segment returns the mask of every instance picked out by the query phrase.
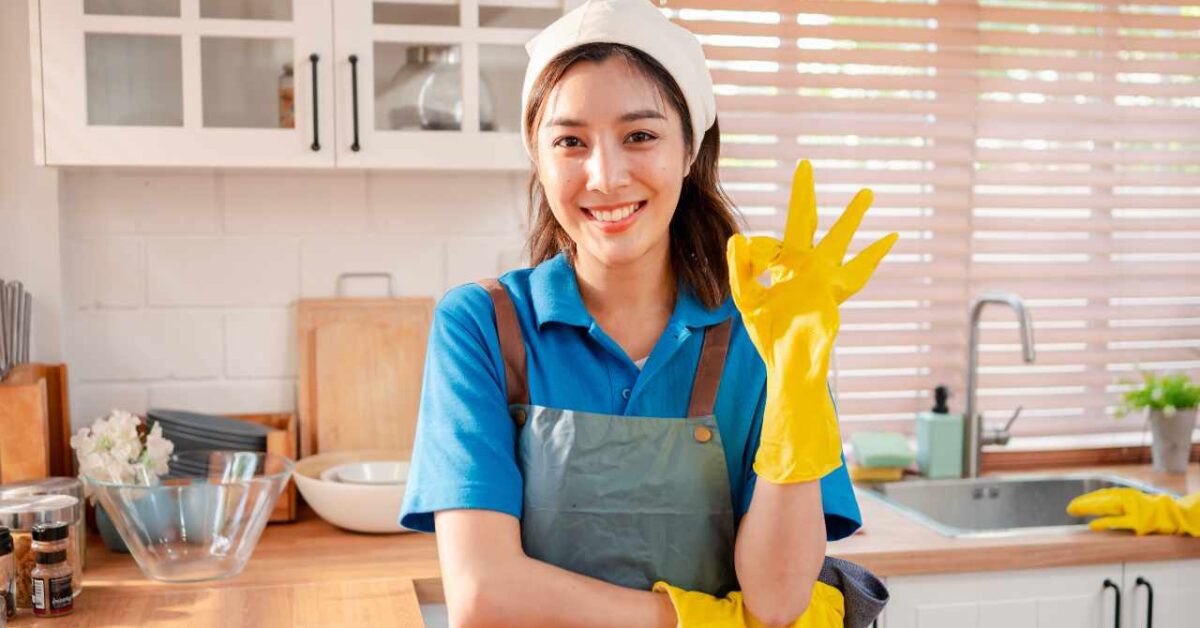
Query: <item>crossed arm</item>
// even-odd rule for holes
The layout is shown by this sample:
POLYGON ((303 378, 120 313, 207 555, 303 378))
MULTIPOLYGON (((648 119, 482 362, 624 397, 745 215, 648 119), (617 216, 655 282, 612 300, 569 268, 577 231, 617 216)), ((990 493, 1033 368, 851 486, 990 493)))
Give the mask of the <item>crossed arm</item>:
MULTIPOLYGON (((666 594, 630 589, 571 572, 526 556, 521 547, 519 521, 508 514, 485 510, 445 510, 435 514, 438 550, 451 626, 459 627, 554 626, 583 628, 617 626, 636 628, 675 628, 678 619, 666 594)), ((766 625, 788 625, 803 614, 825 554, 825 530, 819 481, 777 485, 759 478, 748 513, 743 517, 736 540, 734 562, 747 608, 766 625)))

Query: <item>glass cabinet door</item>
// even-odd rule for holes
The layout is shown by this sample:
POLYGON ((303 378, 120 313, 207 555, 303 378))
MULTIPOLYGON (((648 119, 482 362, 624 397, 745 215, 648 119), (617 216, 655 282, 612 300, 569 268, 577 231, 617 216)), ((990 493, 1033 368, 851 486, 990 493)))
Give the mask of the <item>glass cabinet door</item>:
POLYGON ((46 163, 52 165, 272 166, 331 167, 335 161, 331 0, 54 0, 41 2, 42 77, 46 163))
POLYGON ((356 167, 519 170, 528 168, 528 159, 521 144, 519 123, 522 80, 528 58, 523 45, 540 30, 563 14, 562 0, 355 0, 335 3, 335 49, 337 69, 338 165, 356 167))

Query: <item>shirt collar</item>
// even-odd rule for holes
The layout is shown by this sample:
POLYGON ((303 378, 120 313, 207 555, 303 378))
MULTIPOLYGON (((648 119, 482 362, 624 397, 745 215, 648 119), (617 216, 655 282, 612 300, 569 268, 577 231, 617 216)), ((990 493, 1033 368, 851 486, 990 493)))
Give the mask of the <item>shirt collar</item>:
MULTIPOLYGON (((535 317, 539 330, 545 323, 554 322, 589 328, 594 321, 583 303, 574 269, 570 266, 565 253, 561 252, 534 268, 530 277, 530 285, 535 317)), ((677 299, 671 321, 678 325, 694 328, 702 328, 721 322, 733 314, 734 305, 731 297, 726 297, 725 301, 715 309, 706 309, 702 302, 689 291, 684 290, 680 281, 677 299)))

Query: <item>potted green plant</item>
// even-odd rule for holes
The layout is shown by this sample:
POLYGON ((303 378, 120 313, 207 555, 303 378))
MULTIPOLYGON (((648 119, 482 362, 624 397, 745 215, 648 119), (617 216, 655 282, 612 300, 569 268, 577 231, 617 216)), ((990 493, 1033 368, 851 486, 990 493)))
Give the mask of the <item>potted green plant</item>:
MULTIPOLYGON (((1153 436, 1152 449, 1153 468, 1155 472, 1174 473, 1184 473, 1190 458, 1192 435, 1197 419, 1197 406, 1200 402, 1200 385, 1196 385, 1185 373, 1157 375, 1142 371, 1142 384, 1123 393, 1121 401, 1116 411, 1116 418, 1121 418, 1134 411, 1146 410, 1153 436)), ((1137 384, 1127 380, 1121 381, 1127 384, 1137 384)))

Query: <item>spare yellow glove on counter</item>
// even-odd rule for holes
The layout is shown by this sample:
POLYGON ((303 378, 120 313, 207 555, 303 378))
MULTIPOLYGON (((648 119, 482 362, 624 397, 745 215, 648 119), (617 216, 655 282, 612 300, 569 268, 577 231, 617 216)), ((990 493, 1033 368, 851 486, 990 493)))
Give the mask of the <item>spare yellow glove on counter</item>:
POLYGON ((1148 494, 1134 488, 1120 487, 1097 490, 1074 498, 1067 506, 1067 513, 1073 516, 1094 516, 1101 517, 1089 522, 1089 528, 1094 530, 1115 529, 1131 529, 1139 536, 1150 534, 1174 534, 1200 536, 1200 491, 1177 499, 1165 494, 1148 494))
POLYGON ((842 444, 835 411, 827 386, 829 360, 839 325, 838 306, 861 289, 899 236, 895 232, 871 244, 845 265, 841 264, 852 238, 873 198, 870 190, 862 189, 820 243, 813 247, 817 213, 811 164, 805 159, 795 169, 784 238, 732 236, 727 243, 731 291, 751 339, 766 364, 767 392, 760 444, 752 467, 760 477, 779 484, 817 480, 841 465, 842 444), (768 288, 759 283, 758 277, 769 269, 772 282, 768 288))
MULTIPOLYGON (((673 586, 664 581, 658 581, 653 586, 652 591, 668 593, 678 618, 678 628, 767 628, 745 608, 741 591, 731 592, 723 599, 702 592, 688 591, 673 586)), ((845 615, 843 594, 840 590, 821 581, 815 581, 809 606, 799 619, 787 626, 787 628, 843 628, 845 615)))

